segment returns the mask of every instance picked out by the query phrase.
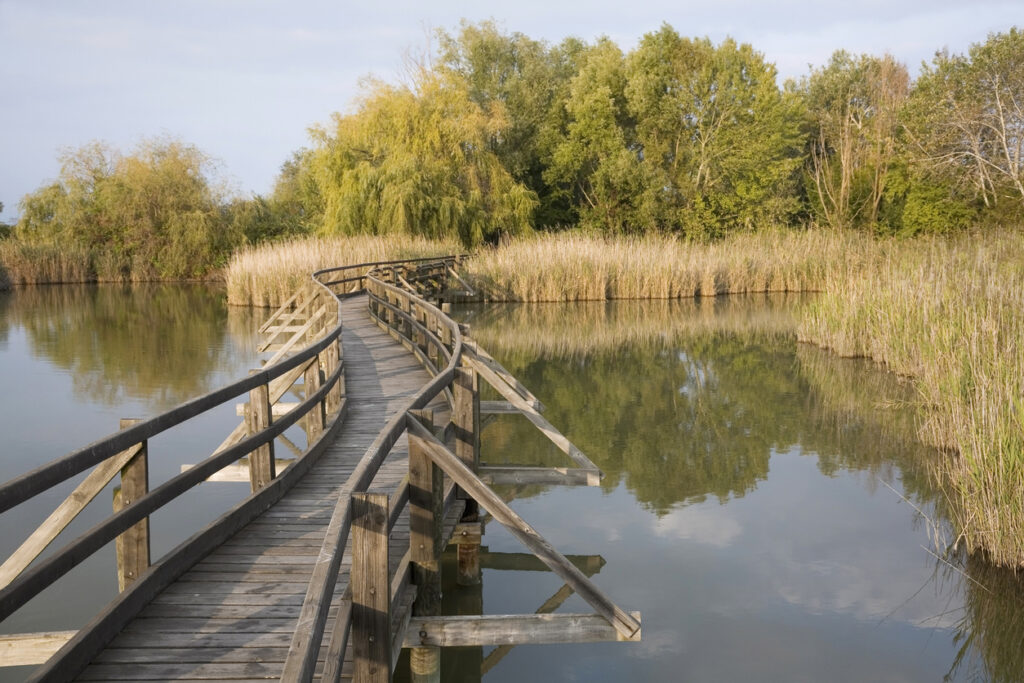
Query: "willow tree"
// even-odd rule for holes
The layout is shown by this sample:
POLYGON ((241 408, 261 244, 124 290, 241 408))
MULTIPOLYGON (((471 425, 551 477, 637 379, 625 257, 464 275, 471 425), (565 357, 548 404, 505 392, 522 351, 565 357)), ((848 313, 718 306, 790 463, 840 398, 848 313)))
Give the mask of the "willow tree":
POLYGON ((420 68, 409 85, 397 86, 372 82, 352 115, 334 115, 332 129, 315 129, 310 165, 323 205, 323 232, 338 234, 374 234, 403 233, 435 238, 458 238, 467 246, 530 230, 530 217, 537 203, 536 194, 514 180, 487 143, 506 126, 501 108, 484 109, 470 99, 463 83, 420 68))
POLYGON ((223 263, 239 238, 226 226, 221 210, 224 192, 212 179, 212 161, 196 147, 175 139, 145 139, 131 154, 124 154, 99 142, 66 151, 62 156, 59 179, 26 196, 20 204, 22 215, 15 229, 17 238, 23 242, 84 247, 92 252, 101 279, 143 279, 196 277, 223 263))

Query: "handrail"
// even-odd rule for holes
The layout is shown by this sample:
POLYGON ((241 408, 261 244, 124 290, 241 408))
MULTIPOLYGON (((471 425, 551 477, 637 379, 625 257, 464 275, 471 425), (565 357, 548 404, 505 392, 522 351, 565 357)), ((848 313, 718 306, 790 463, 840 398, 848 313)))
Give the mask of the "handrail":
MULTIPOLYGON (((7 617, 92 554, 150 515, 226 466, 272 441, 322 403, 331 406, 331 395, 338 390, 345 370, 339 353, 331 355, 330 347, 341 342, 340 300, 328 285, 312 276, 316 291, 310 297, 331 296, 336 306, 335 323, 332 328, 320 331, 323 336, 286 358, 282 358, 247 377, 185 402, 163 413, 142 421, 45 464, 0 485, 0 513, 5 511, 177 425, 261 387, 271 387, 289 379, 293 382, 326 352, 327 376, 312 385, 304 400, 253 433, 236 439, 234 435, 211 456, 150 490, 93 526, 50 556, 24 571, 0 591, 0 621, 7 617)), ((187 541, 150 565, 155 571, 147 572, 146 589, 151 590, 155 582, 172 580, 188 562, 178 556, 184 547, 198 547, 197 539, 212 529, 222 527, 229 517, 236 522, 243 517, 239 507, 266 497, 255 491, 251 496, 187 541), (173 558, 174 567, 162 567, 173 558)), ((338 424, 344 404, 343 398, 320 427, 318 442, 308 444, 306 455, 323 452, 321 441, 330 434, 324 427, 338 424)), ((123 618, 123 601, 131 590, 116 597, 97 619, 107 618, 112 608, 123 618)), ((89 636, 87 648, 103 646, 95 636, 89 636)), ((288 475, 286 485, 293 483, 295 477, 288 475)), ((310 460, 304 456, 298 462, 310 460)))
MULTIPOLYGON (((282 681, 311 681, 323 640, 330 602, 340 570, 342 557, 347 544, 352 521, 351 494, 367 491, 385 458, 406 428, 406 412, 424 407, 451 383, 463 354, 463 338, 458 325, 435 307, 422 299, 375 276, 372 271, 365 276, 372 286, 368 291, 372 301, 383 302, 373 288, 377 288, 408 300, 415 296, 417 305, 428 308, 451 333, 451 349, 411 316, 387 303, 387 308, 427 334, 448 357, 448 364, 413 396, 402 410, 398 411, 379 433, 364 455, 341 491, 307 590, 283 670, 282 681)), ((347 638, 348 624, 337 623, 336 630, 342 639, 347 638)), ((324 273, 358 267, 350 266, 315 272, 314 277, 321 277, 324 273)))

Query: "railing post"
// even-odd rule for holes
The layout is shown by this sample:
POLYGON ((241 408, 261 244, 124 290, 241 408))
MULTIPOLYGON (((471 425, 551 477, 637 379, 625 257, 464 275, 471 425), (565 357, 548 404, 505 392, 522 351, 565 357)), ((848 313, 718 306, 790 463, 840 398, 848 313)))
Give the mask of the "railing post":
MULTIPOLYGON (((440 563, 443 515, 443 474, 416 439, 409 438, 409 514, 411 560, 413 564, 412 580, 417 586, 416 600, 413 606, 413 614, 417 616, 434 616, 438 614, 441 590, 440 563)), ((433 417, 431 411, 417 411, 414 415, 427 429, 433 431, 433 417)))
MULTIPOLYGON (((254 493, 269 484, 276 476, 273 439, 257 448, 249 454, 249 465, 251 489, 254 493)), ((250 390, 249 403, 246 410, 246 420, 247 434, 252 435, 256 434, 271 426, 271 408, 269 400, 269 386, 264 383, 250 390)))
MULTIPOLYGON (((116 538, 115 544, 119 590, 123 591, 141 575, 150 565, 149 516, 138 522, 116 538)), ((126 507, 148 493, 148 450, 147 443, 142 441, 138 452, 125 465, 121 471, 121 486, 114 491, 113 508, 115 513, 126 507)), ((120 420, 120 429, 124 429, 142 421, 138 419, 125 418, 120 420)))
MULTIPOLYGON (((305 418, 305 426, 307 437, 307 448, 317 441, 325 426, 324 401, 320 401, 310 409, 305 418)), ((323 380, 320 365, 319 353, 311 361, 304 372, 305 395, 307 399, 317 392, 320 388, 323 380)))
MULTIPOLYGON (((325 377, 332 376, 341 361, 339 342, 337 339, 330 343, 324 351, 324 371, 325 377)), ((331 388, 327 393, 325 407, 327 416, 334 415, 339 409, 343 395, 342 389, 344 380, 343 375, 331 388)))
POLYGON ((352 597, 352 626, 354 666, 354 682, 359 683, 391 683, 390 587, 388 557, 388 495, 379 493, 353 493, 352 498, 352 559, 351 575, 352 597))
MULTIPOLYGON (((455 378, 453 382, 453 420, 455 428, 455 453, 474 473, 478 470, 480 458, 480 424, 479 375, 472 368, 461 367, 456 369, 455 378)), ((459 585, 474 585, 480 582, 479 552, 480 548, 479 534, 474 541, 457 544, 458 570, 456 580, 459 585)), ((459 497, 466 500, 466 507, 461 522, 466 523, 474 523, 478 521, 478 504, 460 488, 459 497)))

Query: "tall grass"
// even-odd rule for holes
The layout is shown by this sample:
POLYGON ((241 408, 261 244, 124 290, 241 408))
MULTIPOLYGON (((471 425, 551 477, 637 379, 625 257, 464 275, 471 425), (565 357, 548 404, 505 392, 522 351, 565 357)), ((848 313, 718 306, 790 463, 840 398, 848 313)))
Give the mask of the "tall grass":
POLYGON ((463 249, 459 243, 452 241, 434 241, 404 236, 357 236, 340 238, 306 238, 284 243, 270 243, 244 248, 233 255, 226 271, 228 302, 235 305, 276 306, 285 300, 302 284, 308 281, 311 272, 328 267, 350 265, 359 263, 461 253, 463 249))
POLYGON ((73 246, 31 245, 11 239, 0 241, 0 288, 13 285, 62 283, 78 283, 96 280, 93 267, 91 254, 87 249, 73 246))
POLYGON ((832 274, 826 283, 825 293, 809 306, 800 328, 800 338, 848 356, 867 356, 885 364, 894 372, 912 377, 918 389, 922 419, 921 432, 925 441, 957 452, 942 473, 960 537, 970 551, 983 550, 997 564, 1024 566, 1024 238, 1019 232, 945 239, 923 239, 892 243, 854 279, 832 274))
POLYGON ((662 299, 758 292, 820 291, 831 274, 856 272, 877 249, 872 238, 853 232, 795 231, 770 231, 753 234, 744 234, 716 243, 694 243, 669 237, 603 238, 571 232, 517 240, 503 246, 479 252, 466 266, 469 279, 487 300, 532 302, 622 299, 662 299))

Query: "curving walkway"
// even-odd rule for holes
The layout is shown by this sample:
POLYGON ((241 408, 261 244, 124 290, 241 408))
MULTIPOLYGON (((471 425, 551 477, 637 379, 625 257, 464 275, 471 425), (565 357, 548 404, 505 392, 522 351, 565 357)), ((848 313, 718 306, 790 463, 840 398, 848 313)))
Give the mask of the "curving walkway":
MULTIPOLYGON (((275 505, 202 560, 156 598, 102 651, 78 679, 91 681, 222 680, 237 681, 279 679, 310 577, 341 487, 382 428, 430 378, 413 355, 373 322, 367 311, 367 299, 365 295, 343 300, 342 309, 347 415, 337 437, 307 475, 275 505)), ((376 476, 374 490, 395 489, 407 471, 407 443, 404 435, 376 476)), ((350 558, 346 557, 335 595, 337 601, 346 587, 350 558)), ((391 539, 407 545, 408 524, 398 523, 391 539)), ((391 554, 394 566, 402 553, 401 546, 391 554)))

